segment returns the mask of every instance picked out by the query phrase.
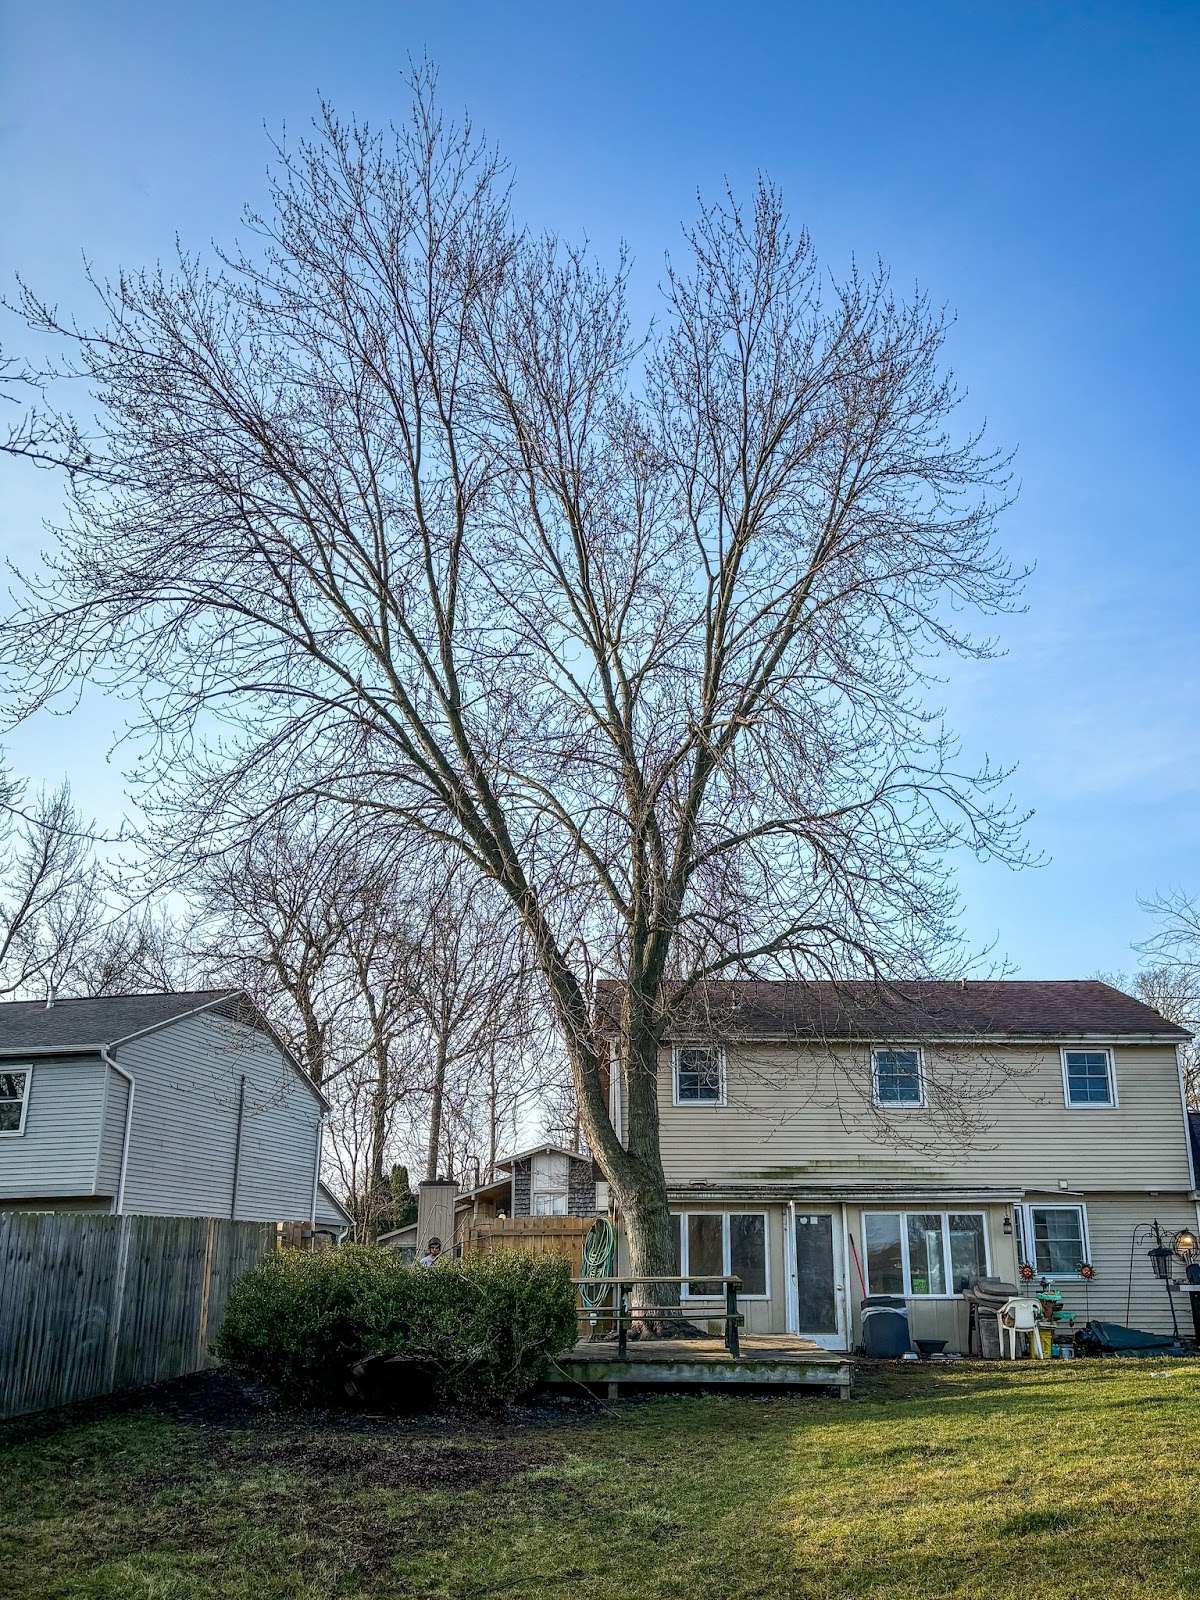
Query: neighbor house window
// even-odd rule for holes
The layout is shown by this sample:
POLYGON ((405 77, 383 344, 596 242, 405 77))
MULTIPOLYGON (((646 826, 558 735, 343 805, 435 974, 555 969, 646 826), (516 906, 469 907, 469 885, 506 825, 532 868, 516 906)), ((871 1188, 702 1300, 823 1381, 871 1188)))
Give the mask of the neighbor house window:
POLYGON ((569 1172, 569 1157, 559 1152, 548 1151, 535 1154, 532 1159, 531 1174, 532 1201, 531 1210, 534 1216, 566 1216, 568 1212, 569 1172))
POLYGON ((737 1276, 741 1281, 739 1298, 766 1298, 769 1293, 767 1246, 768 1235, 766 1213, 692 1212, 673 1216, 675 1261, 679 1275, 689 1278, 683 1289, 685 1298, 712 1298, 724 1294, 724 1286, 716 1280, 728 1276, 737 1276))
POLYGON ((674 1098, 676 1104, 706 1103, 724 1104, 724 1064, 723 1053, 719 1048, 708 1046, 680 1046, 675 1053, 674 1076, 674 1098))
POLYGON ((1089 1259, 1085 1211, 1081 1205, 1055 1206, 1023 1205, 1014 1208, 1018 1233, 1018 1249, 1022 1264, 1032 1265, 1040 1276, 1077 1276, 1080 1265, 1089 1259))
POLYGON ((903 1212, 899 1213, 865 1212, 863 1222, 866 1277, 869 1294, 942 1297, 960 1294, 974 1278, 986 1275, 988 1268, 985 1221, 982 1213, 903 1212))
POLYGON ((1116 1104, 1115 1086, 1111 1053, 1106 1049, 1072 1050, 1063 1050, 1063 1066, 1066 1102, 1070 1106, 1112 1106, 1116 1104))
POLYGON ((924 1102, 924 1086, 920 1051, 916 1049, 897 1049, 888 1048, 873 1050, 873 1091, 876 1104, 883 1106, 921 1106, 924 1102))
POLYGON ((26 1067, 0 1071, 0 1134, 20 1135, 24 1131, 32 1069, 26 1067))

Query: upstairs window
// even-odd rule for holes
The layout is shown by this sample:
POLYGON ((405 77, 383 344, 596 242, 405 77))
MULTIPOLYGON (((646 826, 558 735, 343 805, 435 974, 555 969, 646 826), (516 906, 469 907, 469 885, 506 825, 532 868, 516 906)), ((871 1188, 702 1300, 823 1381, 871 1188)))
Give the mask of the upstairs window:
POLYGON ((879 1106, 921 1107, 924 1103, 924 1087, 921 1054, 917 1048, 907 1049, 880 1048, 873 1051, 873 1090, 875 1102, 879 1106))
POLYGON ((1116 1104, 1115 1086, 1111 1054, 1107 1049, 1068 1050, 1063 1050, 1063 1066, 1066 1100, 1067 1106, 1112 1106, 1116 1104))
POLYGON ((680 1046, 675 1052, 674 1075, 674 1100, 676 1104, 694 1104, 699 1103, 724 1104, 724 1064, 723 1053, 719 1048, 710 1046, 680 1046))
POLYGON ((31 1075, 31 1067, 0 1071, 0 1134, 19 1135, 24 1131, 31 1075))

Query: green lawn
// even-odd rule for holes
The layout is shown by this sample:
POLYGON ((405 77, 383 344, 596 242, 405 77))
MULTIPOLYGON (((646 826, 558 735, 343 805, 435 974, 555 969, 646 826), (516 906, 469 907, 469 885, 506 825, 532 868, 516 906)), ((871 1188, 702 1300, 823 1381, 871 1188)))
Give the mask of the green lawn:
POLYGON ((218 1404, 228 1386, 196 1384, 155 1403, 15 1427, 0 1437, 0 1593, 36 1600, 319 1600, 334 1596, 542 1597, 613 1600, 623 1597, 916 1597, 1194 1597, 1200 1590, 1200 1472, 1197 1443, 1200 1362, 1086 1363, 889 1370, 862 1379, 854 1400, 673 1398, 544 1407, 499 1427, 421 1426, 368 1419, 298 1420, 218 1404))

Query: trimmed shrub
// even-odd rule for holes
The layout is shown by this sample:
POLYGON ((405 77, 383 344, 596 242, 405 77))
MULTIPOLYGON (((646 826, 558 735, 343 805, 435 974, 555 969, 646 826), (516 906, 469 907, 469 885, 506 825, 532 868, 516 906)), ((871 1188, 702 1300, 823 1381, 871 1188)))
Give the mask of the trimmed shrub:
POLYGON ((214 1348, 221 1359, 240 1374, 263 1383, 289 1404, 329 1404, 369 1395, 377 1403, 388 1400, 481 1407, 501 1405, 534 1386, 551 1358, 570 1347, 577 1335, 569 1261, 512 1250, 442 1261, 430 1269, 406 1264, 396 1252, 352 1244, 320 1255, 283 1249, 235 1282, 214 1348))

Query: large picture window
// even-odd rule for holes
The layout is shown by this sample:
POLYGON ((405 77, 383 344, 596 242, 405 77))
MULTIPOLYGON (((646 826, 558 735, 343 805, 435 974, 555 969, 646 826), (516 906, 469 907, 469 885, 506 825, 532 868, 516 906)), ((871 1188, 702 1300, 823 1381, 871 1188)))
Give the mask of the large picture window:
POLYGON ((0 1134, 19 1135, 24 1132, 32 1070, 30 1066, 0 1071, 0 1134))
POLYGON ((867 1212, 863 1219, 865 1270, 868 1293, 902 1295, 908 1297, 946 1297, 961 1294, 974 1278, 986 1275, 989 1270, 985 1221, 982 1213, 894 1212, 867 1212))
POLYGON ((1077 1277, 1079 1266, 1090 1259, 1085 1209, 1078 1205, 1045 1205, 1028 1204, 1014 1207, 1018 1236, 1018 1250, 1021 1263, 1032 1265, 1039 1275, 1050 1277, 1077 1277))
POLYGON ((693 1212, 674 1215, 676 1269, 679 1275, 689 1278, 683 1289, 684 1298, 713 1298, 724 1293, 723 1286, 715 1280, 729 1275, 741 1278, 740 1299, 766 1298, 769 1293, 768 1237, 767 1216, 761 1212, 743 1213, 693 1212))

